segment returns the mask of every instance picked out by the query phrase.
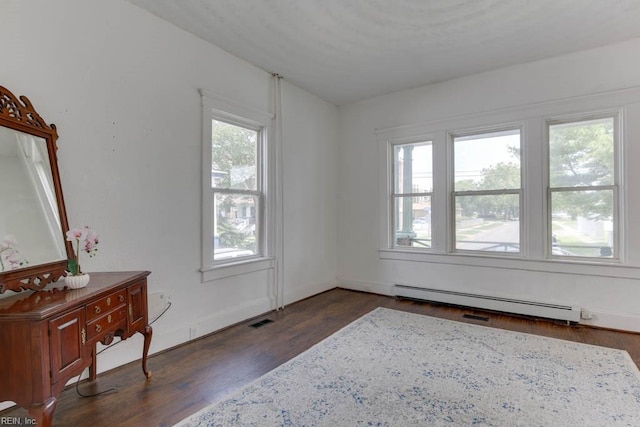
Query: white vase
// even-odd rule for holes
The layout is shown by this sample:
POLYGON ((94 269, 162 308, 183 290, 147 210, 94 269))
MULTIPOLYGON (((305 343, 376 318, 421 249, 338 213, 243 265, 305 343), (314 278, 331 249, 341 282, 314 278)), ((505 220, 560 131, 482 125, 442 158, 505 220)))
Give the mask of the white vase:
POLYGON ((68 288, 73 289, 77 289, 85 287, 88 283, 90 279, 89 274, 80 274, 82 275, 72 276, 74 275, 65 276, 65 283, 68 288))

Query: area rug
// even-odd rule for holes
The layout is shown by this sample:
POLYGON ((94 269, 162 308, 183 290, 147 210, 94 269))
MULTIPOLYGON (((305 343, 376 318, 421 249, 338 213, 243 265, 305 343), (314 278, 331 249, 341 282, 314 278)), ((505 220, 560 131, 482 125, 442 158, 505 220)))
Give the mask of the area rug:
POLYGON ((640 373, 627 352, 618 350, 464 323, 382 308, 377 308, 295 358, 263 376, 242 390, 180 422, 178 426, 468 426, 640 426, 640 373))

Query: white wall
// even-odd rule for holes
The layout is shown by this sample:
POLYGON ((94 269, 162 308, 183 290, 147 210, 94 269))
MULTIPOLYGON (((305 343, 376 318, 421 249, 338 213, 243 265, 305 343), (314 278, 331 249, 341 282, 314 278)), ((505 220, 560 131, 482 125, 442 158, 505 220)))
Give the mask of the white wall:
MULTIPOLYGON (((149 292, 168 292, 173 307, 155 325, 151 353, 189 340, 189 326, 196 326, 200 335, 272 309, 274 284, 267 271, 205 283, 200 281, 201 151, 201 88, 263 111, 273 111, 273 83, 270 75, 122 0, 108 1, 89 0, 37 1, 8 0, 0 3, 2 54, 0 65, 0 83, 17 95, 27 95, 47 122, 56 124, 60 135, 58 155, 70 226, 91 225, 102 235, 98 256, 82 261, 85 271, 150 270, 149 292)), ((336 286, 337 214, 335 197, 337 134, 337 108, 293 86, 283 84, 285 253, 284 260, 285 302, 290 302, 336 286)), ((135 337, 99 355, 100 371, 141 357, 141 339, 135 337)))
MULTIPOLYGON (((472 114, 482 113, 555 101, 640 85, 640 39, 632 41, 527 64, 515 66, 366 100, 340 108, 341 132, 338 197, 339 209, 338 280, 344 287, 391 294, 393 284, 398 283, 572 305, 587 308, 595 314, 591 323, 595 325, 640 331, 640 280, 608 277, 608 270, 596 271, 597 275, 568 274, 488 267, 383 259, 379 258, 380 196, 384 197, 380 187, 378 145, 376 129, 410 126, 472 114)), ((640 228, 636 220, 640 215, 640 199, 634 190, 640 183, 640 175, 632 167, 640 161, 638 146, 640 127, 634 123, 627 123, 627 187, 627 223, 626 236, 628 260, 635 270, 640 266, 640 228)))
POLYGON ((283 172, 285 209, 284 214, 285 255, 284 272, 285 287, 284 302, 289 303, 309 296, 310 292, 317 293, 336 287, 337 265, 337 202, 336 193, 338 172, 336 163, 338 134, 337 108, 291 85, 284 83, 282 104, 284 168, 283 172))
MULTIPOLYGON (((116 270, 150 270, 149 292, 168 292, 173 306, 154 326, 153 352, 187 341, 191 325, 203 334, 272 309, 274 285, 265 271, 203 284, 200 280, 200 87, 262 110, 272 110, 272 85, 271 76, 124 1, 72 0, 6 0, 0 3, 2 52, 0 83, 18 95, 27 95, 47 122, 57 124, 60 137, 58 154, 70 225, 89 224, 102 236, 99 256, 83 262, 87 271, 116 270)), ((471 277, 475 287, 508 295, 580 304, 596 312, 595 325, 627 327, 639 319, 640 283, 634 280, 381 260, 378 256, 378 159, 375 129, 420 123, 430 120, 593 93, 640 84, 640 41, 635 41, 530 64, 508 68, 364 101, 338 109, 292 85, 283 84, 284 208, 284 261, 285 303, 335 287, 336 280, 350 287, 389 293, 391 283, 431 281, 469 291, 471 277)), ((134 338, 100 355, 100 371, 139 358, 142 340, 134 338)), ((629 195, 630 254, 640 254, 640 232, 632 219, 640 215, 640 196, 629 195)), ((630 182, 638 182, 640 176, 631 171, 630 182)))

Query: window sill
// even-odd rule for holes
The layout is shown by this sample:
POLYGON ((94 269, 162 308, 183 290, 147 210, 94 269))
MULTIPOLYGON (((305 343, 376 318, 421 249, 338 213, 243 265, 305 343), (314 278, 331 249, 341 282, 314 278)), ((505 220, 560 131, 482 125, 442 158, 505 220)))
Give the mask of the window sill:
POLYGON ((506 269, 520 270, 551 273, 583 275, 619 278, 640 280, 640 268, 621 264, 618 260, 596 261, 568 261, 557 259, 528 259, 520 257, 495 256, 497 255, 485 256, 474 254, 424 252, 393 249, 378 249, 379 259, 389 260, 470 266, 476 267, 506 269))
POLYGON ((275 264, 275 259, 262 257, 263 258, 255 258, 232 262, 201 269, 202 279, 201 277, 202 283, 214 281, 221 279, 255 272, 274 268, 275 264))

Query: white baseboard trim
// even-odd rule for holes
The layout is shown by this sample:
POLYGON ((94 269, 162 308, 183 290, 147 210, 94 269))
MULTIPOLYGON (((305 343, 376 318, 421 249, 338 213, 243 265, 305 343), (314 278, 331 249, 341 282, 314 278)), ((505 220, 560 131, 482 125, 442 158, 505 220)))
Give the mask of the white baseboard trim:
MULTIPOLYGON (((154 328, 154 332, 149 353, 150 356, 161 351, 180 345, 256 316, 273 310, 273 301, 268 297, 264 297, 225 311, 221 311, 210 317, 198 321, 190 325, 184 325, 178 328, 169 329, 159 328, 154 328), (193 327, 195 335, 190 334, 193 327)), ((140 361, 142 353, 143 340, 141 334, 136 334, 130 338, 118 344, 114 351, 108 350, 98 356, 98 374, 134 361, 140 361)), ((153 372, 153 362, 149 361, 149 369, 153 372)), ((100 344, 97 351, 101 350, 100 344)), ((142 369, 139 373, 142 377, 142 369)))
POLYGON ((294 289, 285 289, 285 306, 301 300, 321 293, 335 288, 338 286, 336 280, 331 280, 333 281, 321 283, 309 284, 297 287, 294 289))
POLYGON ((249 302, 245 304, 223 311, 219 312, 208 318, 199 321, 190 327, 195 326, 195 336, 189 336, 189 328, 187 328, 187 334, 190 340, 209 334, 229 326, 270 311, 274 309, 272 298, 264 297, 249 302))
MULTIPOLYGON (((163 328, 155 328, 149 353, 150 356, 161 351, 180 345, 259 315, 272 311, 276 305, 274 299, 269 297, 263 297, 233 308, 219 312, 214 315, 191 324, 168 330, 163 328), (190 334, 193 327, 196 335, 190 334)), ((141 360, 142 351, 142 337, 137 334, 117 345, 117 351, 106 350, 103 354, 98 356, 98 373, 105 372, 128 363, 141 360)), ((297 289, 293 292, 289 292, 289 298, 303 299, 336 287, 336 282, 327 282, 297 289)), ((0 408, 7 408, 13 405, 9 402, 5 404, 0 402, 0 408)), ((77 376, 68 383, 70 384, 76 381, 77 376)), ((152 362, 148 369, 153 370, 152 362)), ((87 371, 82 376, 87 377, 87 371)), ((97 350, 101 350, 100 344, 97 350)))
POLYGON ((590 310, 593 319, 583 320, 580 321, 581 324, 605 328, 634 332, 640 332, 640 317, 636 315, 628 314, 610 313, 612 312, 590 310))
MULTIPOLYGON (((623 331, 640 332, 640 317, 636 315, 625 313, 616 313, 594 310, 590 310, 593 319, 587 320, 580 320, 580 324, 588 325, 596 327, 615 329, 623 331)), ((392 296, 394 293, 394 286, 382 283, 366 282, 356 280, 342 279, 338 279, 338 287, 346 289, 392 296)))
POLYGON ((346 289, 359 291, 392 296, 394 295, 394 286, 392 285, 379 283, 367 282, 345 279, 339 279, 337 286, 346 289))

